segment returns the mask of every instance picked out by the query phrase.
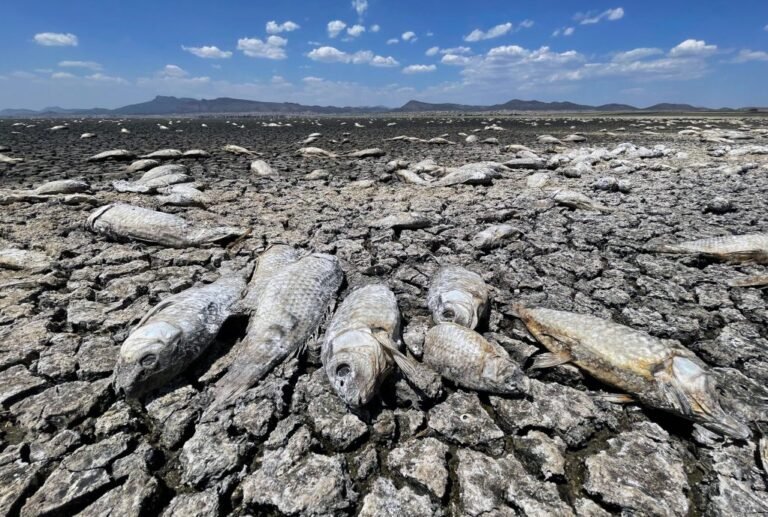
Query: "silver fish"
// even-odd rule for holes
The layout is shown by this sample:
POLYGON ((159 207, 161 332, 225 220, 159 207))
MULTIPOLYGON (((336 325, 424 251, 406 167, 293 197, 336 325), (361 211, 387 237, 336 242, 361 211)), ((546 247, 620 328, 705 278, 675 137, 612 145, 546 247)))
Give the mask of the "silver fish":
POLYGON ((183 156, 182 151, 175 149, 160 149, 162 150, 155 151, 145 155, 141 156, 141 158, 148 159, 162 159, 177 158, 183 156))
POLYGON ((317 147, 303 147, 297 150, 296 154, 307 157, 319 157, 336 158, 339 156, 336 154, 317 147))
POLYGON ((267 284, 289 265, 298 261, 301 257, 300 251, 290 246, 282 244, 276 244, 271 246, 260 255, 254 272, 249 283, 247 292, 240 304, 249 312, 255 311, 258 306, 262 294, 267 284))
POLYGON ((204 150, 200 149, 192 149, 190 150, 184 151, 182 157, 187 158, 205 158, 210 157, 210 153, 204 150))
POLYGON ((132 398, 160 387, 172 379, 188 366, 213 342, 221 327, 231 314, 231 308, 241 297, 246 285, 243 275, 231 272, 210 285, 188 289, 165 299, 147 313, 132 331, 121 347, 114 373, 114 385, 117 392, 122 392, 132 398))
POLYGON ((380 384, 393 369, 392 349, 397 350, 395 341, 400 329, 400 314, 395 296, 389 288, 383 285, 370 285, 356 290, 346 297, 334 315, 325 334, 321 354, 321 359, 326 373, 333 388, 346 404, 357 407, 367 404, 375 394, 380 384))
POLYGON ((43 184, 33 190, 32 193, 39 195, 70 194, 86 192, 90 190, 90 186, 87 182, 79 180, 55 180, 43 184))
POLYGON ((431 282, 427 297, 427 303, 435 323, 450 322, 456 323, 470 329, 475 329, 482 318, 488 313, 489 288, 480 275, 458 266, 444 266, 438 270, 431 282))
POLYGON ((421 185, 428 185, 430 182, 424 179, 415 172, 408 169, 401 169, 396 171, 397 176, 406 183, 421 185))
POLYGON ((196 226, 177 216, 126 204, 110 204, 95 210, 88 219, 86 225, 91 231, 114 238, 133 239, 175 248, 196 247, 213 244, 230 238, 242 236, 246 231, 241 228, 227 226, 211 227, 196 226))
POLYGON ((602 204, 581 193, 568 190, 559 190, 551 198, 558 204, 571 208, 604 212, 613 212, 615 209, 602 204))
POLYGON ((99 153, 88 158, 87 161, 92 162, 97 162, 109 160, 130 160, 135 158, 136 154, 126 150, 122 149, 117 149, 115 150, 110 150, 99 153))
POLYGON ((528 393, 530 389, 530 382, 516 363, 512 361, 507 352, 499 345, 488 341, 475 331, 454 323, 441 323, 428 331, 425 337, 422 360, 425 364, 456 384, 466 388, 503 394, 517 394, 528 393))
POLYGON ((480 162, 467 164, 458 168, 448 169, 447 174, 433 183, 433 186, 451 186, 460 184, 481 185, 488 185, 492 184, 492 180, 499 177, 498 168, 494 162, 480 162))
POLYGON ((714 383, 706 367, 692 352, 675 341, 663 340, 619 324, 588 315, 542 308, 526 308, 518 304, 514 309, 535 338, 551 352, 535 357, 533 368, 544 368, 572 362, 598 379, 632 395, 645 405, 670 412, 698 423, 716 432, 743 439, 751 435, 747 426, 726 413, 721 407, 714 383))
POLYGON ((385 151, 379 148, 369 148, 351 152, 346 156, 353 158, 359 158, 359 159, 371 157, 380 157, 385 155, 386 153, 385 151))
POLYGON ((230 153, 240 155, 257 156, 261 154, 247 149, 241 146, 236 145, 232 144, 227 144, 222 147, 222 151, 223 150, 230 153))
POLYGON ((289 264, 268 281, 257 295, 258 304, 251 317, 245 337, 239 347, 240 353, 225 375, 213 387, 214 398, 207 413, 233 402, 243 393, 256 384, 279 363, 289 356, 300 354, 319 325, 343 279, 343 273, 337 258, 329 255, 315 253, 289 264))
POLYGON ((186 183, 173 185, 169 187, 160 189, 157 191, 165 195, 156 197, 162 205, 183 206, 191 206, 204 207, 208 206, 211 202, 210 198, 204 193, 194 187, 192 183, 188 184, 186 183))
POLYGON ((159 165, 161 163, 157 160, 151 159, 140 159, 133 162, 126 168, 127 172, 137 172, 150 169, 159 165))
POLYGON ((683 242, 678 244, 664 245, 653 247, 652 251, 663 253, 686 254, 694 254, 732 262, 748 262, 768 264, 768 234, 762 233, 734 235, 715 237, 683 242))
POLYGON ((497 247, 506 239, 519 232, 519 229, 509 224, 491 225, 477 234, 472 238, 471 243, 474 247, 483 250, 488 250, 497 247))
POLYGON ((177 164, 167 164, 153 167, 143 174, 139 181, 147 181, 168 175, 181 174, 187 174, 188 169, 185 165, 177 164))

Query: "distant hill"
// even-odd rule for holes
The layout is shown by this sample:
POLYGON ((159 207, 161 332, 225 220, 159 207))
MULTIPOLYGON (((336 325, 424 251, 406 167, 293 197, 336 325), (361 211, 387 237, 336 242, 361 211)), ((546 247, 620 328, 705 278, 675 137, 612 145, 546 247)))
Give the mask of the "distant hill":
POLYGON ((598 106, 585 105, 568 102, 548 102, 514 99, 505 103, 485 106, 447 103, 430 103, 412 100, 398 108, 392 109, 378 106, 370 107, 344 107, 305 105, 287 102, 267 102, 229 98, 204 99, 180 98, 169 96, 158 96, 150 101, 126 106, 112 110, 100 108, 84 109, 67 109, 56 106, 37 111, 24 109, 6 109, 0 111, 0 117, 113 116, 146 116, 169 115, 222 114, 356 114, 381 113, 466 112, 511 111, 588 112, 683 112, 710 111, 733 111, 729 108, 711 109, 682 104, 661 103, 645 108, 639 108, 624 104, 606 104, 598 106))

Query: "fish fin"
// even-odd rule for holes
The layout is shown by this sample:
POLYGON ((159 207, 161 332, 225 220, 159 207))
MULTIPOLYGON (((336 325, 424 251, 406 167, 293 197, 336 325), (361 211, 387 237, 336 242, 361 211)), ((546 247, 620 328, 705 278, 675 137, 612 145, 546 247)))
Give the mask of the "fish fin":
POLYGON ((529 369, 538 369, 549 368, 561 365, 567 363, 572 360, 571 355, 566 352, 556 353, 545 352, 534 357, 533 362, 529 369))
POLYGON ((424 365, 405 355, 398 349, 396 344, 391 339, 385 331, 373 331, 372 335, 384 348, 409 382, 421 391, 429 398, 435 398, 440 395, 442 388, 442 383, 438 374, 424 365))
POLYGON ((617 404, 627 404, 634 403, 635 399, 629 395, 625 394, 615 393, 601 393, 593 395, 593 398, 607 402, 617 404))

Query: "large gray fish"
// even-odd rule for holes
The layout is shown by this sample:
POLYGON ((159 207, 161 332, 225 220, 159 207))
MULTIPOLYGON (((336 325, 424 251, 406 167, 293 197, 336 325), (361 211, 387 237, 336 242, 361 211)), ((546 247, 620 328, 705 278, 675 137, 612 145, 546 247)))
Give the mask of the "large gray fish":
POLYGON ((458 266, 444 266, 438 270, 431 282, 427 297, 427 303, 435 323, 452 322, 474 330, 488 311, 489 288, 480 275, 458 266))
POLYGON ((646 333, 609 321, 588 315, 542 308, 528 308, 518 305, 514 309, 535 338, 551 352, 536 357, 533 368, 542 368, 572 362, 598 379, 631 394, 645 405, 673 413, 698 423, 719 433, 742 439, 751 436, 748 427, 727 414, 721 407, 714 383, 705 366, 692 352, 675 341, 657 339, 646 333))
POLYGON ((289 356, 301 353, 310 338, 317 330, 343 280, 343 273, 336 257, 316 252, 286 266, 267 282, 257 295, 257 306, 251 317, 245 337, 238 346, 240 352, 228 371, 213 387, 214 400, 208 409, 208 413, 234 401, 243 393, 257 383, 279 363, 289 356))
POLYGON ((130 160, 136 157, 135 153, 122 149, 118 149, 114 150, 110 150, 99 153, 88 158, 87 161, 92 162, 96 162, 110 160, 130 160))
POLYGON ((126 204, 110 204, 95 210, 87 220, 86 226, 94 232, 114 238, 133 239, 175 248, 196 247, 213 244, 230 238, 242 236, 246 231, 241 228, 225 226, 213 227, 206 227, 196 226, 177 216, 126 204))
POLYGON ((708 238, 684 242, 677 244, 664 245, 653 247, 652 251, 664 253, 687 254, 694 254, 732 262, 748 262, 768 264, 768 234, 762 233, 733 235, 708 238))
POLYGON ((400 314, 395 296, 389 288, 383 285, 370 285, 356 290, 346 297, 334 315, 326 332, 322 347, 321 358, 328 378, 333 388, 346 404, 355 407, 367 404, 375 394, 380 384, 392 370, 393 362, 391 350, 396 350, 395 340, 400 328, 400 314))
POLYGON ((241 273, 228 273, 212 284, 196 288, 192 288, 166 298, 145 315, 121 346, 114 374, 114 385, 117 392, 122 392, 132 398, 162 386, 186 368, 212 343, 223 324, 231 314, 232 307, 241 297, 247 284, 241 273))
POLYGON ((90 190, 90 186, 87 182, 80 180, 65 179, 67 180, 56 180, 45 183, 39 186, 30 192, 39 195, 69 194, 86 192, 90 190))
POLYGON ((530 382, 523 372, 500 345, 488 341, 475 331, 454 323, 441 323, 428 331, 425 337, 422 361, 446 378, 463 387, 502 394, 521 394, 528 393, 530 389, 530 382))

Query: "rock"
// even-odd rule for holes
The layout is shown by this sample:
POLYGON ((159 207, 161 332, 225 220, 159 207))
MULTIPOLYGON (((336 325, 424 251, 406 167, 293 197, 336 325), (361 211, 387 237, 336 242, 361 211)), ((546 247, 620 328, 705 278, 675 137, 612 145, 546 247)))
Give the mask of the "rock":
POLYGON ((336 450, 346 450, 368 434, 368 426, 355 415, 351 413, 335 393, 326 392, 312 399, 309 404, 307 414, 313 422, 315 430, 324 440, 328 440, 331 446, 336 450))
POLYGON ((245 436, 230 436, 227 431, 216 423, 211 424, 201 423, 197 427, 193 436, 184 444, 179 460, 182 470, 181 480, 185 484, 196 487, 202 487, 220 480, 240 467, 250 446, 245 436))
POLYGON ((17 365, 0 372, 0 405, 6 406, 15 400, 33 392, 45 385, 46 383, 45 379, 32 375, 24 365, 17 365))
POLYGON ((726 198, 718 196, 710 200, 705 206, 704 211, 706 213, 723 214, 735 211, 735 207, 732 201, 726 198))
POLYGON ((423 346, 426 333, 432 325, 431 317, 417 317, 409 321, 403 332, 403 340, 407 348, 416 358, 420 359, 423 352, 423 346))
POLYGON ((369 492, 363 500, 363 505, 358 517, 397 517, 406 516, 433 517, 442 516, 443 512, 433 504, 427 495, 420 496, 415 493, 407 486, 399 490, 395 486, 390 479, 379 478, 374 481, 369 492))
POLYGON ((59 384, 48 389, 39 394, 27 398, 13 405, 10 410, 20 424, 28 429, 46 429, 51 426, 58 427, 65 427, 84 418, 95 408, 101 404, 109 389, 110 379, 104 379, 93 383, 80 381, 59 384))
MULTIPOLYGON (((42 481, 43 477, 42 473, 43 465, 23 461, 18 454, 14 459, 5 463, 0 462, 0 514, 5 515, 12 515, 18 512, 19 507, 38 485, 42 481)), ((9 456, 8 450, 5 450, 2 456, 9 456)))
POLYGON ((111 490, 101 497, 94 503, 85 508, 82 512, 78 513, 78 517, 139 517, 155 510, 155 501, 160 494, 160 488, 157 479, 141 471, 131 474, 125 483, 118 487, 111 490))
POLYGON ((498 452, 503 449, 503 443, 504 433, 483 408, 476 394, 458 391, 449 396, 443 403, 437 405, 429 411, 428 424, 429 428, 437 432, 452 442, 466 446, 483 447, 498 452))
POLYGON ((180 494, 176 495, 162 513, 160 517, 215 517, 220 515, 219 495, 214 491, 209 489, 201 492, 180 494))
POLYGON ((519 456, 528 458, 535 464, 537 472, 543 479, 548 480, 554 476, 565 476, 565 456, 566 446, 562 439, 558 437, 552 438, 539 431, 531 430, 516 443, 516 451, 519 456))
POLYGON ((439 500, 444 496, 448 480, 448 472, 446 462, 446 458, 448 451, 448 446, 436 439, 431 437, 420 440, 412 440, 391 451, 387 459, 387 463, 390 469, 406 479, 424 487, 439 500))
POLYGON ((339 455, 325 456, 310 452, 311 435, 308 429, 303 428, 294 434, 283 449, 266 451, 262 457, 261 466, 257 471, 245 478, 242 484, 244 502, 248 504, 271 505, 276 507, 280 512, 288 514, 317 515, 327 515, 347 509, 353 504, 357 496, 352 490, 343 458, 339 455))
POLYGON ((635 429, 608 440, 608 449, 586 458, 587 474, 584 485, 585 490, 610 504, 619 506, 629 513, 648 514, 667 516, 684 516, 688 514, 689 504, 687 494, 689 487, 682 460, 679 454, 670 444, 668 434, 656 424, 644 422, 635 425, 635 429))

